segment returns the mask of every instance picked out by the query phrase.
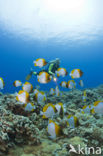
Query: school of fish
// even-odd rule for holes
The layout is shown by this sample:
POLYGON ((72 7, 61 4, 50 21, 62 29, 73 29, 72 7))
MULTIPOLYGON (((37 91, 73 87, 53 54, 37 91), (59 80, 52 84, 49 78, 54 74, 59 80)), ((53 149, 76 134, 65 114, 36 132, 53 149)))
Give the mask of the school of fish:
MULTIPOLYGON (((40 104, 42 108, 42 111, 40 111, 40 114, 43 119, 48 121, 47 131, 49 138, 54 139, 58 136, 61 136, 62 132, 60 125, 53 121, 53 118, 57 116, 58 116, 62 119, 63 118, 65 113, 64 108, 64 104, 60 102, 55 104, 51 103, 47 103, 47 96, 45 92, 39 90, 40 87, 34 88, 32 84, 29 82, 28 81, 24 82, 24 83, 19 80, 15 80, 13 83, 13 86, 19 88, 20 86, 20 90, 15 94, 15 98, 24 109, 26 111, 32 112, 36 110, 35 102, 38 104, 40 104), (30 100, 30 95, 32 93, 34 98, 34 102, 33 104, 30 100)), ((61 67, 57 69, 57 70, 55 73, 55 77, 52 77, 48 72, 44 71, 41 70, 37 76, 37 81, 41 84, 46 84, 52 81, 56 82, 56 86, 54 88, 50 88, 49 95, 52 96, 59 96, 63 93, 60 92, 59 86, 63 88, 67 88, 72 90, 76 88, 76 79, 79 79, 79 85, 84 88, 84 84, 83 80, 80 79, 83 75, 83 73, 81 69, 74 69, 68 74, 69 73, 65 68, 61 67), (57 81, 59 78, 60 77, 64 78, 66 76, 70 76, 69 80, 67 81, 61 81, 58 85, 57 81)), ((82 96, 83 107, 81 110, 81 112, 82 114, 87 113, 91 114, 98 113, 103 115, 103 101, 95 101, 93 102, 95 103, 88 106, 87 104, 86 106, 87 94, 85 89, 82 96)), ((68 115, 67 118, 66 124, 72 128, 74 128, 78 126, 78 119, 77 117, 73 115, 68 115)), ((42 58, 39 58, 34 61, 33 62, 35 67, 39 67, 40 68, 44 67, 47 63, 47 61, 46 60, 42 58)), ((0 77, 0 88, 1 90, 4 89, 5 84, 3 79, 4 78, 0 77)))

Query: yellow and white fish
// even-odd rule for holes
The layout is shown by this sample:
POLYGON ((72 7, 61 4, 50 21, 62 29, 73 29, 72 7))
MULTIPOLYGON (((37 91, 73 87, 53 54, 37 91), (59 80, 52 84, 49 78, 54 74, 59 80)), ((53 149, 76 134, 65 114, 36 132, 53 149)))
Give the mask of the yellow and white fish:
POLYGON ((23 104, 30 102, 29 101, 29 93, 25 91, 21 90, 17 93, 16 98, 16 100, 22 103, 23 104))
POLYGON ((44 115, 41 117, 44 119, 53 118, 53 116, 54 116, 56 112, 56 108, 55 107, 52 103, 50 103, 46 104, 43 108, 43 111, 40 112, 40 115, 44 115))
POLYGON ((87 96, 86 89, 83 93, 83 102, 86 102, 87 98, 87 96))
POLYGON ((29 92, 28 93, 32 92, 33 88, 32 84, 28 82, 25 82, 23 85, 22 89, 25 91, 29 92))
POLYGON ((61 87, 67 88, 68 86, 67 82, 66 81, 62 81, 60 84, 61 87))
POLYGON ((84 105, 81 112, 83 114, 87 113, 85 114, 91 114, 93 112, 92 108, 93 110, 93 106, 89 105, 84 105))
POLYGON ((62 76, 63 77, 67 75, 68 73, 66 69, 64 68, 58 68, 56 72, 57 76, 58 77, 62 76))
POLYGON ((101 114, 103 115, 103 101, 96 101, 95 103, 94 101, 93 107, 91 111, 92 114, 96 113, 101 114))
POLYGON ((15 80, 13 84, 15 87, 19 87, 22 86, 22 82, 19 80, 15 80))
POLYGON ((71 127, 72 128, 74 128, 78 126, 78 118, 75 116, 69 115, 67 118, 67 125, 71 127))
POLYGON ((72 79, 79 78, 83 75, 83 72, 79 69, 75 69, 71 71, 70 74, 70 75, 72 79))
POLYGON ((0 77, 0 89, 4 89, 5 84, 3 78, 0 77))
POLYGON ((49 138, 54 139, 59 136, 61 135, 61 128, 58 124, 51 120, 49 120, 48 127, 47 126, 47 131, 49 135, 49 138))
POLYGON ((63 117, 64 113, 64 110, 63 103, 60 102, 56 104, 55 107, 57 111, 57 114, 63 117))
POLYGON ((37 59, 33 62, 34 64, 34 66, 42 67, 46 65, 47 63, 45 59, 41 58, 38 59, 37 59))
POLYGON ((34 96, 34 100, 39 103, 44 103, 46 100, 46 96, 44 92, 41 91, 37 92, 34 96))
POLYGON ((38 82, 44 84, 45 84, 51 81, 52 77, 51 78, 50 74, 46 73, 48 72, 42 71, 37 75, 38 82))
POLYGON ((82 88, 84 85, 83 80, 80 80, 79 84, 82 88))
POLYGON ((51 88, 49 93, 51 94, 49 95, 55 95, 55 89, 51 88))
POLYGON ((76 84, 74 80, 69 80, 68 83, 68 88, 71 89, 72 89, 76 88, 76 84))
POLYGON ((60 95, 60 91, 58 86, 56 86, 55 91, 55 95, 58 96, 60 95))
POLYGON ((35 105, 31 102, 24 104, 24 110, 26 111, 30 111, 30 112, 35 110, 36 109, 35 105))
POLYGON ((40 91, 38 89, 34 89, 33 93, 34 95, 40 91))

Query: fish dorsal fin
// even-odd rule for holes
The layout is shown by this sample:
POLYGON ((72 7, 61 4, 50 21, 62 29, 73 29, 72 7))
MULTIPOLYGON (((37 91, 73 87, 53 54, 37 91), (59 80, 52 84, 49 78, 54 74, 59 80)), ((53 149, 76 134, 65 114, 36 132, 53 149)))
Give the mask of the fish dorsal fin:
POLYGON ((91 105, 88 107, 91 108, 91 105))
POLYGON ((49 106, 49 104, 45 105, 43 108, 43 112, 46 112, 49 106))
POLYGON ((49 118, 49 123, 54 123, 54 121, 50 119, 49 118))
POLYGON ((61 106, 63 106, 63 103, 59 102, 60 103, 56 103, 59 104, 61 106))
POLYGON ((87 105, 85 105, 85 107, 84 105, 82 109, 86 109, 87 107, 87 105))
POLYGON ((69 120, 72 116, 73 115, 68 115, 67 119, 68 118, 69 120))
POLYGON ((62 68, 58 68, 57 71, 59 72, 61 69, 62 68))
POLYGON ((34 103, 31 102, 31 104, 30 102, 31 106, 34 106, 34 103))
POLYGON ((71 73, 72 75, 75 71, 75 69, 71 71, 71 73))
POLYGON ((91 114, 94 114, 95 112, 94 108, 90 110, 91 114))
POLYGON ((60 130, 61 132, 60 126, 55 123, 54 122, 55 126, 55 132, 58 137, 60 134, 60 130))
POLYGON ((95 103, 94 101, 94 106, 96 106, 102 101, 96 101, 95 103))
POLYGON ((21 94, 25 91, 22 90, 20 90, 18 94, 21 94))
POLYGON ((24 83, 25 85, 30 84, 29 82, 26 82, 24 83))
POLYGON ((84 92, 84 96, 86 96, 86 89, 84 92))
POLYGON ((78 120, 79 119, 75 116, 74 115, 74 120, 75 126, 77 126, 78 120))
POLYGON ((42 91, 39 92, 43 95, 46 94, 42 91))

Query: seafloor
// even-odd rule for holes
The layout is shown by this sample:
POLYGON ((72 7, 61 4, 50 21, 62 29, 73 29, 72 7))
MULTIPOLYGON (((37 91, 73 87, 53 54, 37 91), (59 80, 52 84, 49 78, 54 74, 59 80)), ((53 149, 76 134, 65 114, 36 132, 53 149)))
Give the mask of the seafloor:
MULTIPOLYGON (((43 106, 39 105, 37 107, 35 111, 36 112, 25 112, 18 102, 16 100, 15 95, 11 94, 4 94, 0 93, 0 155, 3 156, 70 156, 68 155, 73 156, 79 155, 75 153, 69 153, 69 149, 70 149, 69 145, 72 144, 76 149, 80 144, 82 148, 83 147, 95 147, 93 148, 99 147, 103 150, 103 116, 99 114, 93 114, 95 115, 87 114, 83 114, 79 111, 85 104, 90 106, 94 102, 99 100, 103 100, 103 85, 99 86, 100 87, 86 89, 87 95, 87 100, 84 104, 82 98, 83 94, 83 90, 76 90, 65 92, 63 92, 61 96, 57 97, 48 95, 46 103, 50 102, 54 104, 58 102, 61 102, 66 105, 66 112, 63 119, 59 117, 58 117, 52 120, 56 121, 61 127, 62 131, 62 135, 53 140, 51 140, 48 136, 46 129, 48 122, 49 121, 44 121, 40 115, 40 109, 41 111, 43 106), (79 123, 78 127, 77 127, 73 129, 69 127, 66 126, 66 118, 69 114, 73 114, 78 117, 79 123)), ((31 101, 33 101, 33 94, 31 94, 31 101)), ((102 152, 101 156, 103 156, 103 151, 102 152)), ((89 156, 93 155, 94 154, 89 154, 89 156)), ((94 156, 96 155, 95 153, 94 156)))

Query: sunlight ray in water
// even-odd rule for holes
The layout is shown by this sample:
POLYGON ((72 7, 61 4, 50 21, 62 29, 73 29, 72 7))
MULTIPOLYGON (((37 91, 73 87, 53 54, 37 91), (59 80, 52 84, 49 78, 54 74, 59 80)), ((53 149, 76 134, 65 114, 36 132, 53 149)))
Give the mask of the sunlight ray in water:
POLYGON ((59 42, 64 43, 71 40, 72 41, 80 41, 85 42, 89 40, 89 41, 97 39, 99 35, 102 35, 103 31, 102 27, 103 27, 102 15, 103 5, 103 1, 101 0, 99 2, 95 0, 51 0, 21 0, 4 0, 0 0, 0 20, 2 29, 3 29, 10 33, 20 37, 27 40, 28 39, 33 39, 42 41, 46 41, 52 39, 54 39, 59 42))

